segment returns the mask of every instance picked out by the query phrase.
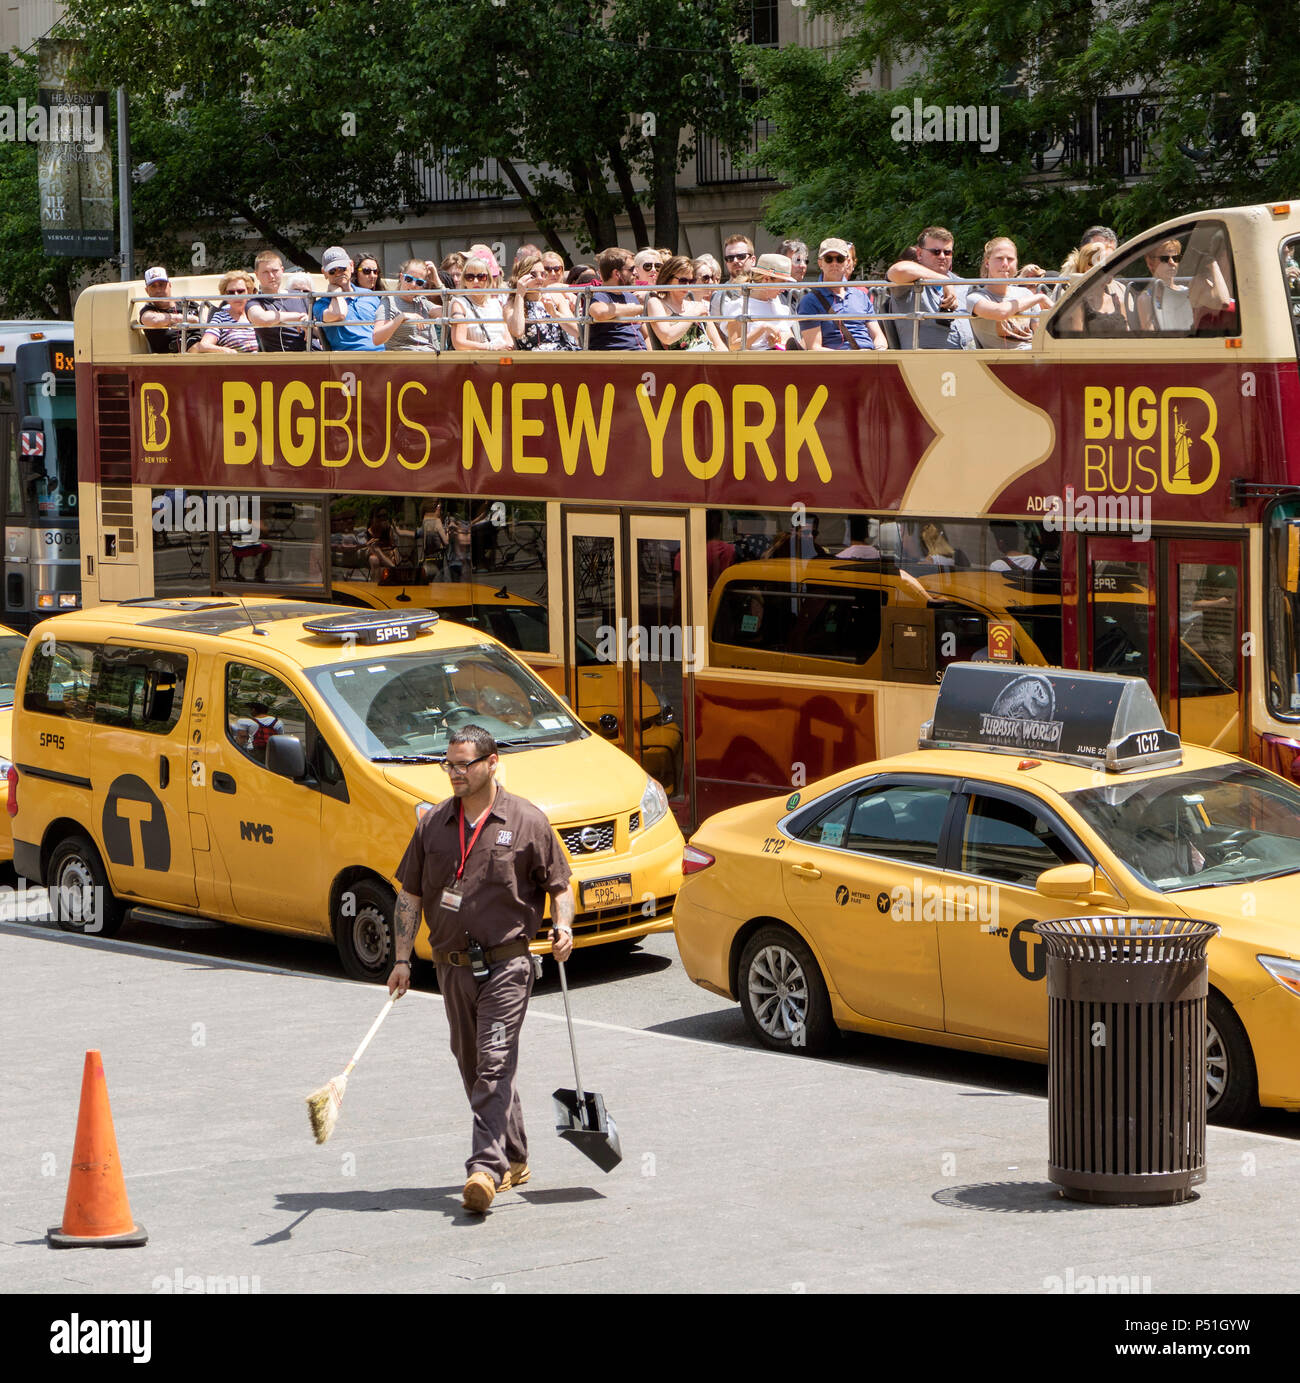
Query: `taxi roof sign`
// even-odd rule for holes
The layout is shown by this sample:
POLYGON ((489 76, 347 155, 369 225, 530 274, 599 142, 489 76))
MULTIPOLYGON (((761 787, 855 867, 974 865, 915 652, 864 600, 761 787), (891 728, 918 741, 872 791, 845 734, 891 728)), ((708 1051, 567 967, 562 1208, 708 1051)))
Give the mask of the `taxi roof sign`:
POLYGON ((358 611, 305 621, 303 627, 307 631, 344 644, 361 645, 379 645, 408 641, 429 630, 439 621, 439 615, 436 611, 426 609, 407 613, 384 610, 358 611))
POLYGON ((1068 762, 1118 772, 1178 765, 1182 762, 1180 738, 1167 729, 1150 686, 1142 679, 1091 672, 983 663, 954 663, 944 672, 933 719, 922 726, 919 748, 973 748, 1068 762))

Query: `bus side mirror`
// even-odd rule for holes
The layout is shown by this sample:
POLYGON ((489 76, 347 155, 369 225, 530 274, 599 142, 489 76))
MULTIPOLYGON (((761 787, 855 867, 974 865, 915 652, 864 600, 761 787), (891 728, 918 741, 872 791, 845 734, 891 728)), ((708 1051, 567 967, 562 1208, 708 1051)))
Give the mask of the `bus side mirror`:
POLYGON ((266 743, 266 755, 265 766, 269 771, 297 782, 306 776, 305 752, 301 743, 294 735, 278 734, 270 737, 266 743))
POLYGON ((44 419, 36 415, 28 415, 21 420, 21 454, 25 457, 44 457, 45 451, 44 419))

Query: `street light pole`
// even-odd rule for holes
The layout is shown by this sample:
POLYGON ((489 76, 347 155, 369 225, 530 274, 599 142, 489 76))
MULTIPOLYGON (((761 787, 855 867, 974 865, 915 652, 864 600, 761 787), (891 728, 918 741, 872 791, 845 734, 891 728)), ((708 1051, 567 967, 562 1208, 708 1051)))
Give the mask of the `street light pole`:
POLYGON ((127 95, 125 85, 119 85, 116 94, 118 145, 118 183, 120 230, 120 281, 127 282, 133 278, 134 259, 132 203, 132 174, 127 95))

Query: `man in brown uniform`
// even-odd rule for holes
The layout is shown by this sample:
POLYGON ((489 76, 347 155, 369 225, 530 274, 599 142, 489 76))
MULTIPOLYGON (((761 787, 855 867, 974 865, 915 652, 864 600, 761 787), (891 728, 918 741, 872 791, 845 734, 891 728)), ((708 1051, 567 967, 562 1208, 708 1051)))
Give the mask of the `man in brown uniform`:
POLYGON ((452 797, 424 815, 398 868, 399 893, 395 931, 396 960, 388 982, 389 993, 404 994, 410 982, 410 957, 422 905, 450 1028, 450 1040, 474 1114, 472 1144, 463 1199, 466 1210, 486 1212, 498 1192, 529 1179, 526 1137, 516 1087, 519 1038, 535 974, 527 943, 541 929, 546 895, 551 895, 553 955, 562 962, 571 954, 574 907, 568 859, 546 816, 532 804, 505 791, 495 782, 496 742, 486 730, 470 724, 452 732, 444 765, 451 779, 452 797))

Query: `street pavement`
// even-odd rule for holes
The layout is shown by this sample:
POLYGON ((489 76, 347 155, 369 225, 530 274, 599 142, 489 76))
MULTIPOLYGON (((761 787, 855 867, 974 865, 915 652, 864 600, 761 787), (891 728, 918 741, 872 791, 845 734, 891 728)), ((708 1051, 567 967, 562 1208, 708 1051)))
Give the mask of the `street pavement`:
MULTIPOLYGON (((321 976, 0 922, 0 1291, 25 1293, 296 1292, 1037 1293, 1099 1291, 1242 1293, 1296 1290, 1293 1195, 1300 1172, 1300 1138, 1211 1127, 1207 1182, 1191 1204, 1151 1209, 1086 1207, 1061 1200, 1047 1180, 1047 1103, 1031 1079, 1028 1090, 872 1064, 796 1057, 619 1022, 575 1020, 585 1084, 603 1094, 621 1132, 624 1163, 607 1176, 553 1132, 551 1090, 573 1083, 561 997, 551 984, 536 994, 524 1029, 519 1086, 530 1133, 532 1183, 502 1196, 485 1218, 460 1209, 470 1121, 437 994, 413 991, 400 1002, 350 1080, 338 1129, 325 1147, 314 1144, 304 1096, 341 1070, 384 1002, 383 989, 321 976), (101 1049, 132 1212, 150 1234, 146 1248, 110 1252, 49 1250, 44 1235, 62 1217, 85 1050, 101 1049)), ((735 1008, 692 990, 721 1025, 735 1008)), ((594 1011, 591 985, 573 993, 579 1014, 594 1011)))

